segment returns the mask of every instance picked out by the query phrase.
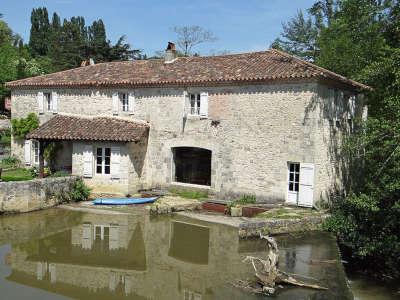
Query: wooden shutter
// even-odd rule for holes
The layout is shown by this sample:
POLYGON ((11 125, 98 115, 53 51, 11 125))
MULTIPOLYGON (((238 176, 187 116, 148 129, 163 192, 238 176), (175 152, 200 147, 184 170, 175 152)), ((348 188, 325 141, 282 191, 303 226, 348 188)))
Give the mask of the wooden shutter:
POLYGON ((84 163, 84 167, 83 176, 87 178, 89 178, 93 177, 93 147, 90 145, 85 145, 84 148, 83 155, 84 163))
POLYGON ((203 117, 208 117, 208 93, 204 92, 200 94, 200 116, 203 117))
POLYGON ((314 206, 313 205, 314 183, 314 177, 315 169, 314 164, 308 163, 301 163, 300 166, 299 190, 298 206, 310 207, 314 206))
POLYGON ((119 109, 119 100, 118 93, 116 92, 114 92, 112 96, 112 105, 113 115, 118 115, 119 109))
POLYGON ((120 147, 111 147, 111 178, 114 179, 119 179, 120 177, 120 147))
POLYGON ((87 223, 83 223, 85 224, 82 224, 82 248, 85 249, 91 249, 92 247, 92 228, 91 224, 87 223))
POLYGON ((355 106, 356 108, 355 96, 351 96, 348 101, 349 103, 349 118, 354 118, 355 114, 355 106))
POLYGON ((43 114, 44 112, 44 96, 43 92, 38 92, 37 97, 38 110, 39 114, 43 114))
POLYGON ((119 248, 119 225, 117 224, 111 224, 109 230, 109 248, 110 250, 114 250, 119 248))
POLYGON ((128 93, 128 110, 130 114, 133 114, 135 109, 135 100, 134 93, 128 93))
POLYGON ((25 140, 24 146, 24 150, 25 164, 27 165, 31 165, 31 159, 32 145, 31 140, 25 140))
POLYGON ((57 92, 52 92, 51 96, 52 110, 53 113, 57 113, 58 111, 58 96, 57 92))

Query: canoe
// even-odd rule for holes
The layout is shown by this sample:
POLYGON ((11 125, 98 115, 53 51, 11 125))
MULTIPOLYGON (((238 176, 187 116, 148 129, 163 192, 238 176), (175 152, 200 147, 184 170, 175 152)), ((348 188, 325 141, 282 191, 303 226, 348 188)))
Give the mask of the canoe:
POLYGON ((137 204, 152 203, 159 197, 152 197, 150 198, 99 198, 95 199, 92 203, 96 205, 124 205, 137 204))

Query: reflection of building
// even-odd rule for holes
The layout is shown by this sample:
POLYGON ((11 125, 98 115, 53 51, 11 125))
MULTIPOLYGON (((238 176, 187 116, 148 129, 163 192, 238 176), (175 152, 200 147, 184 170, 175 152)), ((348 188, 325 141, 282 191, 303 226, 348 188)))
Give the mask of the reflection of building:
MULTIPOLYGON (((243 295, 241 291, 231 287, 228 283, 240 278, 248 278, 254 275, 250 266, 242 263, 243 257, 247 255, 262 256, 265 252, 265 243, 250 241, 240 241, 236 229, 232 227, 210 224, 177 216, 170 218, 150 218, 146 216, 85 214, 81 224, 70 229, 35 241, 14 246, 12 252, 12 273, 7 279, 20 283, 79 299, 120 299, 128 297, 132 299, 172 299, 195 300, 220 299, 242 299, 243 295)), ((302 262, 299 266, 296 270, 302 272, 302 262)), ((297 258, 302 257, 300 252, 297 258)))

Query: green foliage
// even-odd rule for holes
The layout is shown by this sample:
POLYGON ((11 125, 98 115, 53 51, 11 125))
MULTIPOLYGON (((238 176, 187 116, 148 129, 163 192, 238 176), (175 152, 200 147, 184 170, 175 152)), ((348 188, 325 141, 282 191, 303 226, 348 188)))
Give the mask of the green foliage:
POLYGON ((82 179, 78 179, 74 184, 71 191, 68 196, 69 200, 73 202, 84 201, 88 199, 90 195, 90 188, 86 186, 82 179))
POLYGON ((228 211, 230 211, 231 207, 239 206, 243 205, 252 204, 256 203, 256 196, 254 195, 244 195, 240 198, 229 202, 227 206, 228 211))
POLYGON ((8 129, 6 130, 1 133, 0 140, 0 144, 6 145, 9 146, 11 145, 11 131, 12 130, 8 129))
POLYGON ((12 122, 12 133, 14 137, 20 139, 24 139, 28 133, 29 133, 33 130, 39 127, 39 120, 36 114, 32 113, 30 113, 26 118, 16 119, 12 119, 11 124, 12 122))
MULTIPOLYGON (((332 215, 325 224, 325 228, 335 233, 343 246, 350 251, 351 256, 371 271, 387 274, 394 277, 400 277, 399 265, 400 239, 398 233, 400 226, 400 92, 400 5, 399 1, 390 1, 348 0, 336 1, 320 0, 309 11, 316 16, 314 9, 320 7, 320 14, 323 18, 322 24, 319 28, 316 43, 318 50, 315 62, 324 67, 372 86, 374 90, 367 95, 369 116, 367 122, 360 124, 360 130, 344 141, 342 155, 348 161, 350 168, 347 197, 334 199, 331 207, 332 215)), ((294 42, 301 37, 301 31, 290 40, 294 42)), ((293 47, 293 53, 299 48, 293 47)), ((296 27, 290 29, 295 32, 296 27)), ((307 52, 300 49, 303 54, 307 52)))
POLYGON ((66 177, 72 175, 69 172, 65 171, 60 170, 62 171, 57 171, 51 174, 51 177, 66 177))
POLYGON ((9 156, 11 157, 4 158, 1 162, 1 167, 4 168, 15 168, 21 164, 21 161, 17 158, 13 156, 9 156))
POLYGON ((31 180, 34 178, 31 174, 30 170, 23 168, 16 168, 18 169, 13 169, 5 171, 2 172, 1 180, 8 182, 9 181, 20 181, 31 180))
POLYGON ((208 192, 204 191, 193 190, 183 189, 173 189, 173 188, 169 190, 169 192, 175 195, 179 196, 183 198, 192 199, 203 199, 208 198, 208 192))
POLYGON ((45 147, 43 155, 44 155, 44 158, 48 164, 52 172, 53 171, 54 171, 56 161, 55 161, 57 157, 57 152, 62 148, 62 144, 61 143, 51 142, 45 147))

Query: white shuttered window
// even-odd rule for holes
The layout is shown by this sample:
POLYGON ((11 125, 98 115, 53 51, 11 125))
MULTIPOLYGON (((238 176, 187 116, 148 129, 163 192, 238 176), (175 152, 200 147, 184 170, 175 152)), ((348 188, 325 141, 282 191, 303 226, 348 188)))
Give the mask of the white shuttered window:
POLYGON ((111 175, 113 179, 119 179, 120 177, 120 147, 111 147, 111 175))
POLYGON ((87 178, 89 178, 93 177, 93 147, 90 145, 85 145, 84 148, 83 156, 84 162, 84 167, 83 176, 87 178))
POLYGON ((29 140, 25 140, 24 147, 24 152, 25 164, 27 165, 31 165, 31 141, 29 140))

